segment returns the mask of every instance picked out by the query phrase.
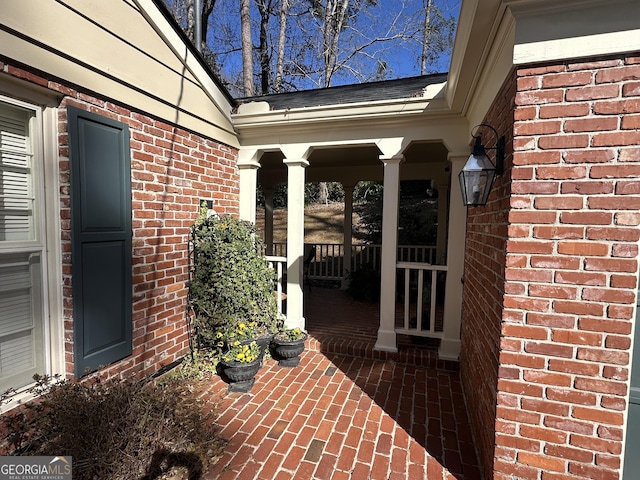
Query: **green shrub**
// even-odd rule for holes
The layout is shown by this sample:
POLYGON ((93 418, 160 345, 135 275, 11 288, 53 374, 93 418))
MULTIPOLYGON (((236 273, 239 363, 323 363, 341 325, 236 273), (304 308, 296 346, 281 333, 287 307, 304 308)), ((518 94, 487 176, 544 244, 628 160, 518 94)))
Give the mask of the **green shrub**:
POLYGON ((223 445, 213 430, 212 413, 204 414, 203 409, 187 382, 170 380, 163 383, 148 383, 127 379, 51 382, 49 378, 41 377, 33 390, 41 396, 34 401, 6 413, 2 417, 6 433, 5 442, 9 447, 6 455, 68 455, 73 457, 73 480, 116 479, 133 479, 150 480, 159 478, 168 471, 180 467, 190 480, 200 478, 213 457, 220 453, 223 445))
POLYGON ((192 228, 192 239, 194 247, 194 262, 189 290, 189 299, 195 315, 194 324, 198 345, 214 348, 219 340, 215 335, 219 332, 234 329, 241 323, 249 324, 254 322, 259 327, 273 332, 278 326, 275 287, 276 276, 273 270, 259 253, 258 239, 253 225, 230 216, 212 216, 208 218, 203 213, 192 228))

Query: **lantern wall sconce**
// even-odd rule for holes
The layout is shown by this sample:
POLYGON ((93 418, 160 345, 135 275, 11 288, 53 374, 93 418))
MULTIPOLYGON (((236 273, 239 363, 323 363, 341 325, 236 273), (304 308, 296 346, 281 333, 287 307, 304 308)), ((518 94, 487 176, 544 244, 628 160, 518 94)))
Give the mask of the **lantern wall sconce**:
POLYGON ((504 159, 505 137, 499 137, 497 131, 489 125, 485 124, 476 125, 472 130, 472 136, 475 140, 472 152, 464 167, 459 174, 459 180, 463 198, 463 202, 465 206, 481 206, 486 205, 488 198, 496 176, 502 174, 504 169, 504 159), (496 147, 485 147, 482 142, 482 134, 474 135, 473 131, 481 127, 486 127, 493 131, 496 138, 496 147), (491 162, 485 150, 495 150, 495 164, 491 162))

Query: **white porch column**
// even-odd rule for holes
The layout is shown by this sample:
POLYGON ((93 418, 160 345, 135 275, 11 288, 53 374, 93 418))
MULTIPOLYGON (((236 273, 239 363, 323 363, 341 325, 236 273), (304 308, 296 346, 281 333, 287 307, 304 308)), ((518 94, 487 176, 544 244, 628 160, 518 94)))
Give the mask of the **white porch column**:
POLYGON ((352 247, 353 197, 354 185, 343 185, 345 195, 344 208, 343 235, 344 254, 343 263, 343 268, 341 284, 341 289, 347 289, 349 281, 347 277, 351 270, 352 247))
POLYGON ((451 164, 451 183, 447 261, 448 270, 447 274, 444 311, 444 337, 441 341, 439 352, 439 359, 458 361, 461 343, 460 338, 461 323, 462 285, 461 281, 463 274, 467 212, 462 200, 462 195, 457 176, 464 166, 468 158, 468 154, 463 155, 449 156, 451 164))
POLYGON ((239 187, 240 191, 239 210, 240 219, 249 221, 255 224, 256 216, 257 180, 257 171, 261 164, 257 160, 257 156, 258 152, 253 150, 240 150, 238 163, 239 173, 239 187))
POLYGON ((287 241, 287 316, 285 323, 287 327, 305 329, 305 320, 303 314, 303 271, 304 249, 304 202, 305 168, 310 164, 304 159, 285 158, 283 162, 287 165, 288 173, 287 241))
POLYGON ((436 259, 437 263, 441 263, 446 262, 445 254, 447 246, 448 220, 447 212, 448 208, 449 185, 438 184, 436 188, 438 193, 438 219, 437 217, 438 224, 436 250, 436 259))
POLYGON ((273 201, 274 191, 273 189, 265 188, 263 192, 265 200, 265 219, 264 230, 266 250, 267 255, 273 255, 273 201))
POLYGON ((399 178, 400 164, 404 157, 401 155, 392 157, 381 157, 384 167, 382 229, 381 274, 380 323, 375 349, 384 351, 397 352, 397 348, 395 328, 395 303, 396 281, 397 238, 398 224, 399 178))

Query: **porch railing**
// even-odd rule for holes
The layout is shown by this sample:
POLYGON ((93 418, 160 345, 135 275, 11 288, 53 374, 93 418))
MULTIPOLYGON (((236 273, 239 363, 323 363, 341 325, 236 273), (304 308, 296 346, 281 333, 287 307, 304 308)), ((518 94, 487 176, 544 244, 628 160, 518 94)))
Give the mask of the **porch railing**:
MULTIPOLYGON (((308 266, 308 278, 316 280, 341 280, 344 272, 344 244, 316 243, 316 254, 308 266)), ((380 267, 381 255, 381 245, 377 244, 352 244, 351 263, 347 271, 352 272, 366 266, 376 269, 380 267)), ((400 245, 397 249, 397 262, 416 262, 436 264, 436 246, 406 245, 400 245)), ((286 243, 273 243, 273 255, 286 258, 286 243)), ((305 252, 311 245, 305 244, 305 252)))
POLYGON ((269 266, 275 270, 277 278, 276 283, 276 288, 275 292, 277 300, 278 314, 284 316, 283 301, 285 297, 284 290, 284 273, 286 269, 286 265, 287 261, 286 257, 280 256, 264 256, 269 263, 269 266))
MULTIPOLYGON (((421 259, 433 259, 435 255, 435 247, 426 246, 398 246, 397 274, 396 333, 413 336, 443 338, 443 310, 446 275, 449 268, 445 265, 435 265, 421 259)), ((337 244, 316 244, 316 255, 309 265, 308 277, 313 279, 340 280, 344 258, 344 246, 337 244)), ((287 260, 285 255, 264 256, 276 273, 277 277, 276 292, 279 314, 284 316, 286 309, 283 301, 286 296, 284 283, 287 260)), ((351 266, 354 270, 365 265, 379 266, 381 245, 361 245, 353 245, 351 266)), ((277 251, 286 250, 286 245, 279 244, 277 251)))
POLYGON ((396 316, 396 333, 408 335, 439 338, 443 338, 443 314, 444 294, 447 266, 435 265, 426 263, 404 262, 397 262, 398 282, 397 288, 398 296, 402 301, 397 307, 396 316))

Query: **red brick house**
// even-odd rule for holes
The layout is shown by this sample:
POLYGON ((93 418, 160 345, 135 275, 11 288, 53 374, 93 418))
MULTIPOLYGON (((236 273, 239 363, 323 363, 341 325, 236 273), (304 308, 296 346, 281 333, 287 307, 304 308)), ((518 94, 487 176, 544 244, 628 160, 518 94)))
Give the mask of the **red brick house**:
MULTIPOLYGON (((24 3, 12 0, 3 5, 0 33, 1 220, 0 253, 0 312, 11 312, 15 321, 2 323, 0 333, 1 386, 24 387, 34 371, 78 375, 106 364, 107 371, 150 374, 180 358, 188 348, 185 317, 188 231, 202 199, 212 200, 217 211, 255 219, 255 185, 289 184, 289 205, 299 205, 305 181, 339 180, 348 192, 360 179, 385 181, 382 274, 382 293, 378 349, 396 349, 396 333, 390 308, 395 290, 398 182, 404 178, 432 179, 448 203, 442 217, 447 275, 444 330, 433 334, 441 339, 440 357, 458 360, 478 452, 486 478, 564 480, 586 478, 634 478, 640 437, 639 368, 632 371, 639 267, 640 205, 640 5, 635 1, 463 0, 449 75, 425 77, 419 91, 401 90, 401 82, 245 100, 238 110, 169 20, 152 0, 111 2, 39 1, 36 17, 24 3), (467 160, 473 126, 489 123, 506 141, 506 170, 496 181, 486 206, 464 208, 456 176, 467 160), (104 320, 103 311, 122 320, 116 325, 104 320)), ((290 215, 288 243, 288 323, 304 326, 302 303, 303 211, 294 207, 290 215)))
POLYGON ((185 302, 188 258, 186 238, 203 200, 212 200, 219 213, 238 214, 239 194, 236 164, 238 144, 230 119, 232 101, 164 15, 152 2, 38 2, 36 15, 33 2, 9 2, 3 5, 0 60, 0 126, 2 130, 0 174, 0 227, 0 317, 5 322, 1 332, 1 389, 26 387, 35 372, 78 376, 101 367, 107 371, 149 375, 182 357, 188 348, 185 302))

